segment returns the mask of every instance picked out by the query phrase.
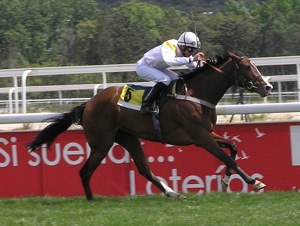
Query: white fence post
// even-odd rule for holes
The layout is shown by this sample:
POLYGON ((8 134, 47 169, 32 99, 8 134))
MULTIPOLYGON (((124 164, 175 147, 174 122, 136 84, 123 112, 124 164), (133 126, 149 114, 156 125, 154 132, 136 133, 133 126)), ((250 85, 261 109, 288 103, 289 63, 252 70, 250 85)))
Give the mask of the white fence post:
POLYGON ((22 112, 25 113, 27 112, 26 99, 26 81, 27 77, 29 74, 30 72, 31 74, 31 70, 27 70, 23 72, 22 77, 22 112))
MULTIPOLYGON (((9 93, 9 112, 12 113, 13 113, 13 102, 12 99, 13 101, 12 95, 13 97, 13 93, 15 90, 15 88, 10 88, 9 93)), ((17 92, 16 92, 17 94, 19 93, 17 92)), ((16 113, 18 113, 17 111, 16 113)))
POLYGON ((298 80, 297 82, 298 86, 297 84, 298 92, 298 99, 300 102, 300 63, 298 63, 297 65, 296 63, 297 72, 297 76, 298 80))
POLYGON ((59 104, 62 105, 63 105, 63 102, 62 97, 63 99, 62 91, 58 91, 59 99, 59 104))
POLYGON ((19 95, 18 92, 18 81, 17 76, 13 76, 14 83, 15 99, 15 113, 19 113, 19 107, 18 98, 19 100, 18 95, 19 95))
POLYGON ((95 86, 93 90, 93 93, 94 97, 98 92, 98 88, 102 85, 99 84, 95 86))
POLYGON ((106 72, 102 72, 103 80, 103 89, 107 88, 107 81, 106 72))

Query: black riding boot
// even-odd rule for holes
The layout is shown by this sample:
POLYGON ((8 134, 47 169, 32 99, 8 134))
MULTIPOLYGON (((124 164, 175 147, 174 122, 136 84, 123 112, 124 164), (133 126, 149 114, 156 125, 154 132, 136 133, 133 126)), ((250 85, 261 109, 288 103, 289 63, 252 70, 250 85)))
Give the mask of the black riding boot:
POLYGON ((157 111, 156 109, 152 107, 154 101, 159 98, 160 93, 167 87, 164 83, 159 82, 153 87, 144 99, 142 103, 141 110, 140 110, 142 114, 148 114, 157 113, 157 111))

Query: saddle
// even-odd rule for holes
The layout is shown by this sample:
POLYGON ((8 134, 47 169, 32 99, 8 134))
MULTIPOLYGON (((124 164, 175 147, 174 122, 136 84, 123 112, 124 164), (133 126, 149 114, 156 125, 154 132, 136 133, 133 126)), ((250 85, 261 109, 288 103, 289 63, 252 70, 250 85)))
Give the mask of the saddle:
MULTIPOLYGON (((150 91, 153 87, 138 85, 132 84, 128 84, 124 86, 121 94, 117 104, 120 106, 131 109, 135 110, 140 111, 141 105, 144 98, 150 91)), ((167 100, 171 98, 171 96, 174 96, 176 92, 175 93, 176 88, 176 84, 178 80, 173 80, 166 89, 162 92, 160 96, 156 102, 157 107, 160 108, 165 104, 167 100)))
MULTIPOLYGON (((124 86, 121 94, 117 104, 120 106, 131 109, 135 110, 140 111, 142 103, 142 101, 147 94, 149 93, 152 88, 153 87, 130 84, 128 84, 124 86)), ((167 102, 169 98, 175 96, 176 90, 176 85, 178 80, 173 80, 161 94, 157 101, 154 101, 155 108, 157 107, 158 109, 157 114, 152 114, 152 118, 154 126, 158 141, 162 143, 166 143, 163 140, 163 136, 161 131, 159 117, 159 109, 167 102)))

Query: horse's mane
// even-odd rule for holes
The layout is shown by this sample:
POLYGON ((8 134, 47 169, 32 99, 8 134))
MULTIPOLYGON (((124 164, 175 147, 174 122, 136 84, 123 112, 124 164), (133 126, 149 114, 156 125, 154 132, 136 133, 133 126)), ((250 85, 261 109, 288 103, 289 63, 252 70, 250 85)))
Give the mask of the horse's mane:
MULTIPOLYGON (((211 65, 218 67, 220 65, 224 63, 228 60, 230 56, 229 55, 227 51, 223 56, 217 55, 216 54, 215 58, 209 58, 205 61, 211 65)), ((209 65, 205 64, 202 67, 198 68, 197 68, 191 72, 184 74, 183 74, 178 77, 185 79, 183 80, 187 80, 191 78, 200 73, 202 73, 212 68, 209 65)))

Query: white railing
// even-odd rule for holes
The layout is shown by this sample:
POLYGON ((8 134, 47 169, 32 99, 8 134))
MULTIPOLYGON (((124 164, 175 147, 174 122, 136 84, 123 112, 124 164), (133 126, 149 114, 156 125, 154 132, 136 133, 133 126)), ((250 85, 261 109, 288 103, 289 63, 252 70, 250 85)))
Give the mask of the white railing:
MULTIPOLYGON (((40 86, 26 86, 26 92, 24 95, 24 90, 22 89, 8 88, 0 88, 0 93, 7 93, 9 94, 8 98, 9 110, 10 113, 13 113, 13 93, 15 92, 22 93, 23 96, 26 97, 26 93, 31 92, 50 92, 57 91, 59 96, 57 101, 61 104, 63 99, 62 96, 62 91, 84 90, 93 90, 93 95, 96 95, 99 89, 104 89, 104 87, 117 85, 120 86, 127 84, 128 83, 106 83, 106 85, 102 84, 86 84, 66 85, 62 85, 40 86)), ((153 82, 135 82, 135 84, 143 85, 147 85, 150 86, 154 84, 153 82)), ((27 100, 23 98, 22 102, 23 106, 27 100)), ((18 106, 17 102, 19 101, 15 99, 15 106, 18 106)), ((26 111, 24 112, 22 113, 26 113, 26 111)))
MULTIPOLYGON (((134 64, 122 64, 120 65, 105 65, 83 66, 59 67, 14 69, 0 70, 0 78, 7 77, 12 77, 14 86, 9 88, 0 88, 0 90, 5 91, 9 93, 10 101, 12 101, 14 93, 15 100, 15 104, 16 114, 19 110, 18 92, 22 92, 22 112, 25 113, 27 112, 27 99, 26 95, 28 91, 41 90, 37 87, 27 87, 27 78, 30 76, 45 76, 52 75, 75 74, 83 74, 102 73, 102 85, 92 84, 94 92, 101 86, 101 88, 105 88, 108 86, 106 73, 115 72, 131 72, 135 71, 136 65, 134 64), (21 87, 18 86, 18 77, 22 77, 22 82, 21 87)), ((277 57, 255 58, 250 59, 258 66, 286 65, 296 65, 297 71, 297 75, 284 75, 270 76, 270 82, 293 81, 297 81, 298 90, 300 90, 300 56, 288 56, 284 57, 277 57)), ((68 89, 72 86, 78 90, 78 88, 84 89, 81 84, 76 87, 76 85, 65 85, 60 87, 56 86, 56 91, 63 91, 68 89)), ((171 69, 185 69, 185 67, 174 67, 171 69)), ((12 102, 10 102, 10 106, 12 107, 12 102)), ((91 84, 86 84, 85 87, 91 84)), ((43 88, 49 88, 48 86, 43 88)), ((297 96, 300 98, 300 95, 297 96)))
MULTIPOLYGON (((296 112, 300 112, 300 103, 296 102, 297 103, 288 103, 266 104, 232 105, 223 105, 217 106, 217 114, 220 115, 248 114, 269 113, 275 113, 296 112)), ((0 124, 24 123, 37 123, 42 122, 46 119, 60 115, 62 113, 28 113, 24 114, 0 114, 0 124)))

